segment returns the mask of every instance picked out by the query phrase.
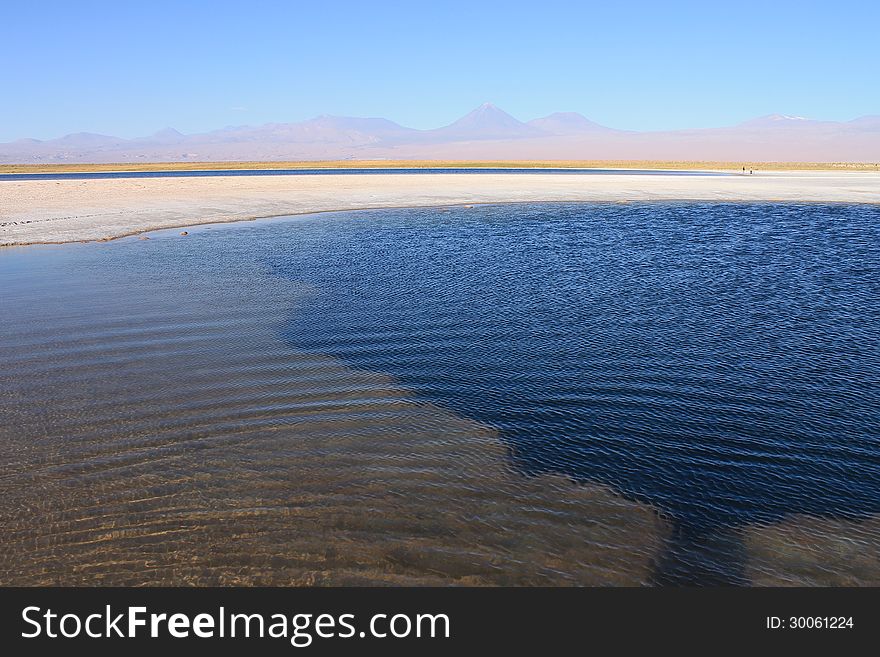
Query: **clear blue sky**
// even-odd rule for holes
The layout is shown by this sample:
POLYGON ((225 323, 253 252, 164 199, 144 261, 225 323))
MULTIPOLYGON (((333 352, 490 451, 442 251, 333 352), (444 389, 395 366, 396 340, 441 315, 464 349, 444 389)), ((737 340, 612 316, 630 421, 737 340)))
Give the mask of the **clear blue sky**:
POLYGON ((491 101, 524 121, 556 111, 576 111, 611 127, 643 130, 726 125, 775 112, 842 121, 880 111, 880 0, 822 2, 773 0, 637 1, 443 2, 333 2, 222 2, 117 2, 6 2, 0 25, 5 60, 0 70, 0 142, 23 137, 50 138, 78 130, 133 137, 171 126, 188 133, 231 125, 296 121, 322 114, 382 116, 412 127, 427 128, 447 124, 482 102, 491 101))

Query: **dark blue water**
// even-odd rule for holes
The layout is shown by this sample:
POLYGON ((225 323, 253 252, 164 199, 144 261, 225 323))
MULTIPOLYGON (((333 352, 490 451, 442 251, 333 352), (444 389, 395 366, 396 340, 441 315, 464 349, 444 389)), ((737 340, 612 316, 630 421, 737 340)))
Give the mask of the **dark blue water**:
POLYGON ((598 481, 655 506, 676 524, 682 541, 689 544, 745 524, 773 522, 794 513, 853 519, 880 512, 880 207, 868 205, 654 203, 509 206, 472 209, 386 211, 303 220, 288 232, 284 244, 265 253, 278 275, 317 289, 306 308, 291 315, 283 334, 297 348, 336 356, 363 369, 390 373, 425 399, 498 428, 515 467, 526 474, 560 473, 579 481, 598 481))
POLYGON ((721 172, 670 170, 643 170, 535 168, 455 168, 431 167, 427 168, 354 168, 268 169, 262 170, 248 169, 144 171, 42 173, 24 173, 0 174, 0 181, 49 180, 74 180, 132 178, 177 178, 231 176, 275 176, 356 175, 402 174, 409 175, 432 174, 544 174, 609 175, 617 174, 634 175, 713 176, 734 175, 721 172))

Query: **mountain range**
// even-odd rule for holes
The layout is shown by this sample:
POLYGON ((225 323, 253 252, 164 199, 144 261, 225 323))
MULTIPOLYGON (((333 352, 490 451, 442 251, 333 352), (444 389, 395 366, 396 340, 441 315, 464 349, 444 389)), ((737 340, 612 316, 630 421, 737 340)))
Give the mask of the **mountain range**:
POLYGON ((880 114, 843 122, 811 120, 801 117, 773 114, 723 128, 641 132, 609 128, 570 111, 523 122, 488 102, 447 126, 429 130, 410 129, 387 119, 321 116, 302 122, 229 127, 204 133, 185 135, 169 127, 143 138, 127 139, 92 133, 76 133, 49 140, 24 139, 0 144, 0 163, 74 163, 186 161, 378 160, 385 159, 456 160, 687 160, 765 162, 880 162, 880 114))

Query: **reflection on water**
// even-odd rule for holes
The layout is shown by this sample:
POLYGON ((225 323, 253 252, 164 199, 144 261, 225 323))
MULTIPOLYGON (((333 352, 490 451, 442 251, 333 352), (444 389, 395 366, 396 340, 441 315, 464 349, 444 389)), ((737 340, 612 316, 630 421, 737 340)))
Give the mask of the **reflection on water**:
POLYGON ((879 209, 868 206, 632 204, 519 206, 349 213, 173 232, 110 243, 0 251, 4 298, 0 380, 0 583, 219 584, 463 583, 468 584, 863 584, 880 582, 880 449, 878 445, 879 209))

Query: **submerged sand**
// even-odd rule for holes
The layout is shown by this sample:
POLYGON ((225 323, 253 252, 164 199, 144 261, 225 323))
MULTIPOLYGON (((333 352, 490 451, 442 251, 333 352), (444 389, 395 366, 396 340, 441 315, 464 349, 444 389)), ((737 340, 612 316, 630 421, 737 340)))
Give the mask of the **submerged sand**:
POLYGON ((627 173, 604 175, 550 174, 398 174, 291 176, 226 176, 195 178, 142 178, 90 180, 0 181, 0 246, 109 239, 163 228, 327 211, 391 207, 436 206, 473 203, 680 200, 731 201, 850 202, 880 203, 880 172, 792 171, 720 176, 638 175, 627 173))
MULTIPOLYGON (((0 585, 636 585, 648 582, 671 529, 651 506, 623 498, 602 484, 578 484, 559 476, 528 477, 511 468, 507 445, 493 428, 421 399, 387 375, 354 368, 329 356, 297 350, 279 332, 308 291, 274 277, 268 286, 258 263, 196 260, 177 277, 155 270, 155 260, 141 256, 97 286, 83 283, 95 270, 64 264, 34 278, 29 265, 7 274, 9 307, 0 348, 0 403, 6 412, 0 439, 0 585)), ((33 250, 26 254, 30 265, 41 266, 41 251, 33 250)))

